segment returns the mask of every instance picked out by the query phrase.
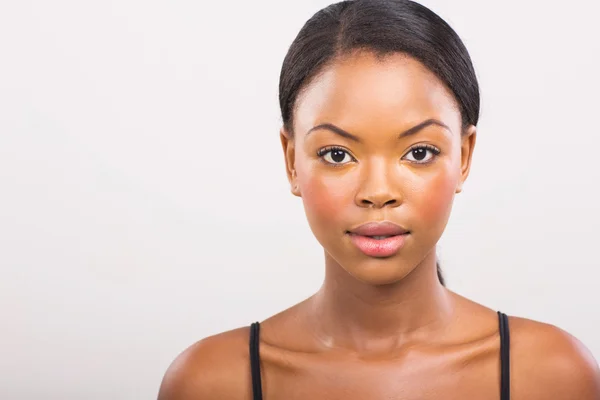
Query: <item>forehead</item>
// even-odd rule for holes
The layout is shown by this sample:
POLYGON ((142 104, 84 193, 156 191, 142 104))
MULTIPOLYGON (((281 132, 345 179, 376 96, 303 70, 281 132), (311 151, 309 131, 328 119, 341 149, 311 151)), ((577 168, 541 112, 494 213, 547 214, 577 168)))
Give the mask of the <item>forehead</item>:
POLYGON ((395 129, 429 118, 438 118, 451 127, 453 131, 460 128, 460 111, 453 95, 440 79, 421 63, 412 57, 398 53, 379 58, 370 52, 360 52, 345 57, 336 61, 325 69, 309 83, 297 100, 294 121, 295 130, 302 132, 323 121, 338 123, 348 127, 375 129, 389 127, 395 129))

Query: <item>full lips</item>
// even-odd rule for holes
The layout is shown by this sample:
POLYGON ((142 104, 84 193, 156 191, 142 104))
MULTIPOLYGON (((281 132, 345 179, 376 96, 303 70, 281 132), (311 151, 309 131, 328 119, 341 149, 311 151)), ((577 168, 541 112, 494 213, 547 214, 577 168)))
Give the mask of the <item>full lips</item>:
POLYGON ((359 235, 352 233, 348 233, 353 244, 367 256, 376 257, 390 257, 399 251, 404 245, 408 233, 389 237, 384 239, 377 239, 367 236, 359 235))

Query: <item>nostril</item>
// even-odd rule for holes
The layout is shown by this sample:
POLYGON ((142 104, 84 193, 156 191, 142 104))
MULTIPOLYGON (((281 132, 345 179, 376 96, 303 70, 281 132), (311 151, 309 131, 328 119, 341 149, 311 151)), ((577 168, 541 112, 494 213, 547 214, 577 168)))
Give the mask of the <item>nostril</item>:
POLYGON ((382 194, 367 196, 360 196, 355 198, 356 203, 355 204, 362 207, 374 207, 378 208, 387 207, 397 207, 402 203, 402 199, 398 196, 393 195, 387 194, 382 194))
POLYGON ((382 207, 391 206, 395 206, 400 203, 395 199, 391 199, 387 201, 383 202, 377 202, 366 199, 361 199, 360 203, 365 206, 373 206, 382 207))

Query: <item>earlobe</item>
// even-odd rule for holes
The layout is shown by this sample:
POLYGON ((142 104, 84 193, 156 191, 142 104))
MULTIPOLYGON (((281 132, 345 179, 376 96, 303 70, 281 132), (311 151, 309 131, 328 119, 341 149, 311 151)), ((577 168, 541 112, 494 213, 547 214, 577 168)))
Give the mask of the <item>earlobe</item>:
POLYGON ((463 190, 463 186, 464 182, 461 175, 461 179, 458 183, 455 192, 455 194, 458 194, 462 192, 463 190))
POLYGON ((298 197, 301 197, 301 193, 298 185, 297 184, 293 184, 291 192, 292 192, 292 194, 298 197))

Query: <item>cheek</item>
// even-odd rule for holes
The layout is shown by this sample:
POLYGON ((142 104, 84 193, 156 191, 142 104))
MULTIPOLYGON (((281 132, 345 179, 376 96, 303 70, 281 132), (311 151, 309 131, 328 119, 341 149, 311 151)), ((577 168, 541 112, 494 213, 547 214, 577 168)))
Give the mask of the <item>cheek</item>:
POLYGON ((458 175, 446 170, 437 173, 423 180, 419 186, 419 189, 413 198, 413 206, 416 212, 418 220, 427 225, 436 225, 443 221, 444 225, 449 216, 452 206, 458 181, 458 175))
POLYGON ((330 173, 326 174, 307 168, 298 173, 299 182, 301 189, 301 194, 306 214, 311 224, 316 226, 323 223, 334 224, 338 222, 342 222, 343 217, 342 213, 343 205, 348 203, 352 185, 348 176, 339 175, 330 173))
POLYGON ((340 207, 345 201, 348 190, 348 186, 343 184, 343 180, 330 177, 319 176, 315 174, 307 176, 301 184, 302 192, 302 197, 306 211, 311 214, 317 216, 321 219, 325 219, 332 220, 339 215, 340 207))

